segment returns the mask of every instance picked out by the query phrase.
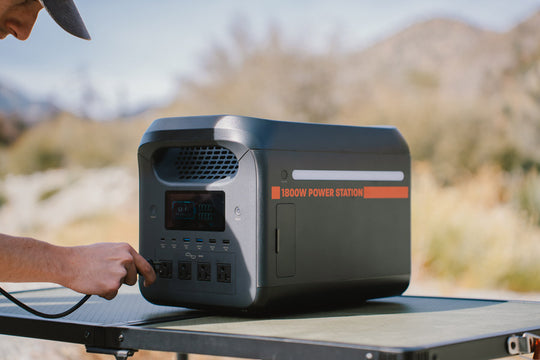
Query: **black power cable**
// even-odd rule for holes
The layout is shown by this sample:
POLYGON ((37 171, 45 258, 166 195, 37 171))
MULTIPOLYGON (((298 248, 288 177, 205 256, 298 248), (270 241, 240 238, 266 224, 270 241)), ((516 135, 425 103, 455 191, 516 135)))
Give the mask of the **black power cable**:
POLYGON ((61 313, 53 314, 44 313, 36 310, 23 303, 14 297, 6 291, 0 287, 0 293, 6 297, 6 298, 14 303, 18 306, 27 311, 37 316, 50 319, 55 319, 59 318, 64 317, 72 313, 84 304, 92 295, 85 295, 79 302, 69 309, 61 313))

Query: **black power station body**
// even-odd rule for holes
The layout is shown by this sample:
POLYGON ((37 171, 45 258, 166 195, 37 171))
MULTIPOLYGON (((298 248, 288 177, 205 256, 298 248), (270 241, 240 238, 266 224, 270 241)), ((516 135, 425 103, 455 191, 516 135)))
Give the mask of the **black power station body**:
POLYGON ((371 298, 401 294, 408 287, 410 274, 410 157, 407 144, 395 127, 362 127, 285 122, 237 116, 209 116, 164 118, 154 121, 142 138, 138 153, 140 184, 140 253, 153 264, 159 277, 148 289, 140 286, 143 296, 152 303, 200 308, 218 308, 263 311, 304 308, 312 303, 339 303, 345 300, 356 302, 371 298))

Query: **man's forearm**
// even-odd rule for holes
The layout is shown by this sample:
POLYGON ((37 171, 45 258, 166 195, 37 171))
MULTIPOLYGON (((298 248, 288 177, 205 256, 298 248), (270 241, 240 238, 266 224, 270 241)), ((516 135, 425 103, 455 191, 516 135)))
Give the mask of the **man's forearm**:
POLYGON ((16 237, 0 234, 0 281, 5 282, 51 282, 61 284, 65 283, 64 275, 68 273, 66 261, 67 257, 65 253, 68 249, 30 238, 16 237))
POLYGON ((67 247, 56 246, 51 244, 30 238, 23 238, 0 234, 0 282, 53 282, 70 288, 81 293, 98 295, 108 299, 113 299, 122 284, 134 285, 137 281, 137 272, 144 276, 144 285, 149 286, 155 281, 156 275, 151 265, 127 243, 100 243, 83 246, 67 247))

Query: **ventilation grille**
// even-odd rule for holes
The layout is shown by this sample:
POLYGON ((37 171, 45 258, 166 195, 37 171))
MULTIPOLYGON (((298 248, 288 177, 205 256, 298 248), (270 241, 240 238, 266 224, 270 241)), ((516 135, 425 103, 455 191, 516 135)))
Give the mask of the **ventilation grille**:
MULTIPOLYGON (((425 351, 423 352, 416 353, 414 357, 412 358, 415 360, 429 360, 429 352, 425 351)), ((438 358, 437 357, 435 353, 432 357, 434 359, 438 358)))
POLYGON ((195 147, 185 147, 177 148, 178 152, 175 163, 178 175, 178 179, 186 181, 198 181, 203 180, 210 181, 223 179, 228 177, 232 177, 238 172, 238 160, 234 154, 229 150, 223 147, 217 146, 199 146, 195 147))
POLYGON ((397 360, 398 358, 396 354, 390 353, 381 353, 379 359, 382 360, 397 360))

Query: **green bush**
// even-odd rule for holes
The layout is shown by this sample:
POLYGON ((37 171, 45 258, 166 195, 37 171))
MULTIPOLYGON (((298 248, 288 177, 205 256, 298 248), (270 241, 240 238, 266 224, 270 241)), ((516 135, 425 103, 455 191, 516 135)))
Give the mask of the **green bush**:
POLYGON ((4 205, 8 203, 8 199, 1 191, 0 194, 0 208, 4 206, 4 205))
POLYGON ((38 199, 41 203, 41 201, 45 201, 53 197, 61 191, 61 188, 57 187, 58 188, 52 188, 44 191, 39 195, 38 199))
POLYGON ((520 179, 514 196, 520 210, 525 212, 526 216, 530 218, 535 223, 540 226, 540 175, 535 169, 528 172, 520 179))

